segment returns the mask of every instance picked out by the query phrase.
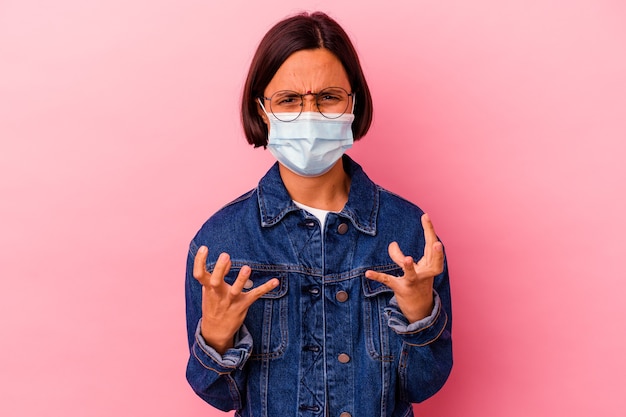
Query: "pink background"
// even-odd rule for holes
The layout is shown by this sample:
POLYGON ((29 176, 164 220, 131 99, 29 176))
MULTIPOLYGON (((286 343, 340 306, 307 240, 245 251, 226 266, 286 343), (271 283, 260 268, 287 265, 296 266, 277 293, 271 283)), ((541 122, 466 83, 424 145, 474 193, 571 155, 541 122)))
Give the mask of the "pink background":
POLYGON ((204 220, 226 202, 253 187, 273 161, 268 152, 246 146, 238 120, 238 97, 254 48, 267 29, 280 18, 300 10, 324 9, 345 26, 359 51, 377 109, 370 134, 350 152, 376 181, 416 202, 429 212, 449 254, 454 306, 455 367, 447 385, 438 395, 415 408, 422 417, 624 416, 626 412, 626 273, 624 248, 626 200, 626 4, 622 0, 324 1, 241 1, 149 0, 0 0, 0 416, 60 416, 223 416, 195 397, 184 378, 187 351, 184 326, 183 275, 188 242, 204 220))

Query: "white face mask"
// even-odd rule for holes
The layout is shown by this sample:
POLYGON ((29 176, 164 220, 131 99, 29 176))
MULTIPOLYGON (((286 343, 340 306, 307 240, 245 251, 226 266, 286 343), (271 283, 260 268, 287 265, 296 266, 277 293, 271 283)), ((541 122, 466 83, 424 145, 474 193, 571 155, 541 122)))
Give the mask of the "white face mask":
POLYGON ((260 103, 270 122, 268 142, 268 148, 277 160, 293 172, 301 176, 312 177, 318 176, 328 172, 341 157, 347 149, 351 148, 353 141, 353 136, 351 126, 354 119, 354 114, 346 113, 335 119, 328 119, 318 112, 303 112, 296 120, 289 122, 284 122, 276 118, 272 112, 268 113, 260 103))

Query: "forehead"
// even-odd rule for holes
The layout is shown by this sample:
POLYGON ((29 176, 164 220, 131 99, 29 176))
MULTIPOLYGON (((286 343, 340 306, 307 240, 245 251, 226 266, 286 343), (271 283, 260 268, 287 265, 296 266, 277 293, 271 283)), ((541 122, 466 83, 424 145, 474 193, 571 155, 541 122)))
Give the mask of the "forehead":
POLYGON ((297 51, 288 57, 280 67, 266 88, 264 92, 269 93, 281 90, 293 90, 298 92, 317 91, 330 86, 342 87, 349 91, 351 87, 345 69, 338 58, 331 52, 323 48, 297 51))

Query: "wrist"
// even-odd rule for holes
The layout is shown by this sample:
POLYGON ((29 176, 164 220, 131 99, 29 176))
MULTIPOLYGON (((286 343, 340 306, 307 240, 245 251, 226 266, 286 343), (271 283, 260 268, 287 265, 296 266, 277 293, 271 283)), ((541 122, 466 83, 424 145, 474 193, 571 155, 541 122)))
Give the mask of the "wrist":
POLYGON ((397 299, 398 307, 409 323, 413 323, 423 319, 431 315, 435 304, 434 302, 434 298, 431 291, 430 297, 426 299, 422 299, 416 302, 404 302, 400 299, 397 299))
POLYGON ((234 336, 225 337, 221 337, 203 326, 201 322, 200 331, 200 335, 204 340, 207 345, 211 347, 217 352, 222 356, 226 351, 234 346, 234 336))

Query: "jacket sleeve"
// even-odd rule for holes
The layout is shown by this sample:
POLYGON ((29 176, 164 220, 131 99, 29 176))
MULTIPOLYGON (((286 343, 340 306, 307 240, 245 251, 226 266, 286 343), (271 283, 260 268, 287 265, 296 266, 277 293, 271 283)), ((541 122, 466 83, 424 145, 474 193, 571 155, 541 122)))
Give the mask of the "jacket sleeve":
POLYGON ((187 260, 185 287, 186 314, 189 352, 189 357, 186 372, 186 378, 195 393, 211 405, 223 411, 243 408, 243 401, 245 397, 246 376, 245 365, 252 349, 252 338, 244 325, 235 336, 235 343, 233 348, 229 349, 222 355, 206 344, 200 332, 200 322, 202 314, 201 306, 202 298, 202 286, 193 276, 193 261, 198 248, 192 241, 187 260))
POLYGON ((400 337, 402 341, 401 351, 399 355, 398 373, 401 398, 406 402, 417 403, 425 400, 439 391, 446 381, 451 371, 453 361, 452 356, 452 340, 451 335, 452 317, 450 292, 447 262, 442 273, 434 278, 434 307, 430 316, 410 324, 402 314, 393 296, 386 310, 388 318, 388 324, 400 337))

